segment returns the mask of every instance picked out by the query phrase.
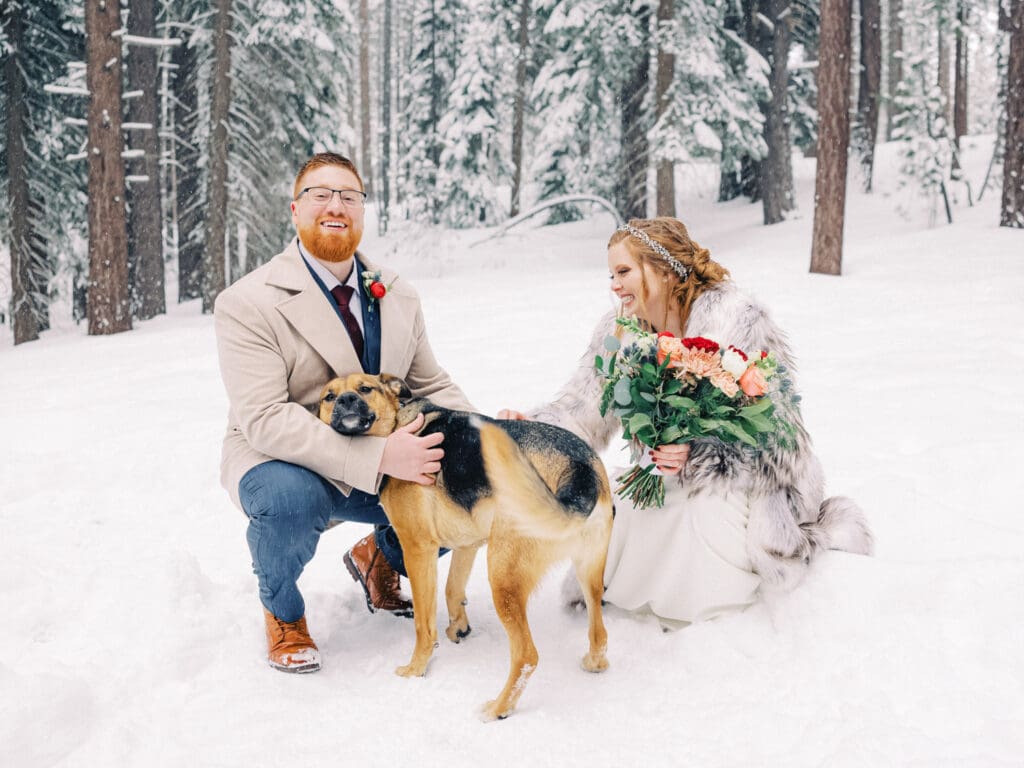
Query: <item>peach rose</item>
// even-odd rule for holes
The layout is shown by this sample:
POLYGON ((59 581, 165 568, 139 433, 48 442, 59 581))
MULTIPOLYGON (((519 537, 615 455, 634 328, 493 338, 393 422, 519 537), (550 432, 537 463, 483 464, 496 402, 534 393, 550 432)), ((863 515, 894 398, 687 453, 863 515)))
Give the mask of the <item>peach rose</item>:
POLYGON ((710 380, 713 385, 724 393, 727 397, 732 398, 738 393, 739 387, 736 380, 733 375, 724 370, 722 370, 710 376, 710 380))
POLYGON ((765 394, 767 390, 767 382, 761 370, 755 365, 751 365, 738 380, 738 384, 745 394, 751 397, 757 397, 765 394))
POLYGON ((657 342, 657 361, 659 366, 662 365, 666 357, 670 358, 669 368, 676 368, 681 367, 683 354, 687 351, 683 345, 681 339, 665 334, 667 335, 659 335, 657 342))

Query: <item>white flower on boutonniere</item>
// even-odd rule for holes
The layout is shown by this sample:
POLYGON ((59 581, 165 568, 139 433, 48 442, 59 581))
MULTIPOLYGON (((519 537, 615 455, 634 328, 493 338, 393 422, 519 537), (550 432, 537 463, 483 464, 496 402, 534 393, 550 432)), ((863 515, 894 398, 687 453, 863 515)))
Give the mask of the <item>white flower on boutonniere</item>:
POLYGON ((373 313, 373 308, 375 303, 387 294, 394 282, 393 280, 385 286, 382 280, 380 271, 371 271, 367 270, 362 272, 363 284, 368 297, 368 311, 373 313))

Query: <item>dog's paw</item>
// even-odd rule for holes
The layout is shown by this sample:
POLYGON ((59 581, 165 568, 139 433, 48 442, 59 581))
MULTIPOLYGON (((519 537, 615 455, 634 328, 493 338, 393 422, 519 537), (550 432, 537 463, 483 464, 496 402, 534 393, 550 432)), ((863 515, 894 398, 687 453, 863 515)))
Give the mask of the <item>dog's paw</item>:
POLYGON ((462 624, 454 623, 450 624, 446 630, 446 633, 449 639, 454 643, 460 643, 461 640, 469 636, 472 630, 471 626, 466 622, 462 624))
POLYGON ((397 667, 395 670, 396 675, 404 677, 421 677, 425 675, 426 668, 426 664, 419 664, 414 662, 409 664, 397 667))
POLYGON ((502 720, 507 718, 512 712, 511 708, 506 709, 503 707, 499 706, 499 701, 489 701, 480 709, 479 716, 482 722, 492 722, 496 720, 502 720))
POLYGON ((608 669, 609 663, 604 653, 594 653, 592 652, 587 654, 582 658, 581 663, 582 668, 586 671, 594 673, 602 672, 608 669))

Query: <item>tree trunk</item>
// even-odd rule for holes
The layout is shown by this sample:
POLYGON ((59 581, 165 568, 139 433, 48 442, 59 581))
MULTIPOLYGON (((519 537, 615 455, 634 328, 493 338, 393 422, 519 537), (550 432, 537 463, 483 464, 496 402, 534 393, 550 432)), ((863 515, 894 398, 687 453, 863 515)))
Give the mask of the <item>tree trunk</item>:
MULTIPOLYGON (((149 319, 166 311, 162 232, 162 218, 159 161, 160 150, 158 133, 159 119, 157 48, 150 46, 131 47, 127 61, 129 89, 142 91, 142 95, 128 101, 128 122, 150 124, 149 129, 135 129, 127 132, 129 147, 145 151, 144 157, 131 162, 133 175, 146 177, 146 181, 132 180, 128 192, 129 208, 128 231, 129 255, 129 274, 134 315, 140 319, 149 319)), ((130 0, 127 29, 129 34, 150 38, 156 37, 156 8, 154 0, 130 0)))
POLYGON ((1010 34, 1009 54, 1006 89, 1006 128, 1004 150, 1003 181, 1000 221, 1000 226, 1024 228, 1024 0, 1010 0, 1009 12, 1006 18, 1006 25, 1010 34))
POLYGON ((216 0, 216 16, 214 38, 214 54, 210 116, 211 124, 208 171, 209 177, 207 234, 203 260, 202 279, 203 313, 212 312, 216 297, 225 287, 228 186, 228 125, 230 105, 231 69, 231 22, 232 0, 216 0))
POLYGON ((88 116, 88 238, 89 264, 88 333, 92 336, 131 330, 131 311, 128 279, 124 163, 122 158, 123 144, 121 132, 122 89, 121 50, 120 38, 112 36, 121 26, 119 5, 111 0, 85 0, 87 86, 90 93, 88 116))
POLYGON ((790 139, 789 134, 788 59, 791 35, 791 0, 766 0, 764 8, 773 26, 771 30, 765 29, 760 36, 763 51, 768 53, 770 100, 761 105, 765 118, 764 135, 768 151, 766 158, 759 163, 760 190, 762 199, 764 224, 768 225, 784 221, 786 212, 794 209, 790 139))
POLYGON ((369 53, 370 47, 370 26, 368 0, 359 0, 359 67, 360 89, 360 169, 366 192, 372 194, 374 187, 372 164, 371 106, 369 53))
POLYGON ((523 164, 524 120, 527 85, 527 69, 529 53, 529 34, 530 0, 520 0, 518 40, 519 45, 516 66, 516 81, 513 108, 512 141, 512 158, 513 174, 511 194, 510 217, 516 216, 520 212, 523 164))
POLYGON ((957 12, 955 61, 954 102, 954 138, 958 152, 960 137, 966 135, 968 131, 967 110, 968 64, 968 42, 967 35, 969 19, 969 7, 966 0, 958 0, 957 12))
POLYGON ((814 219, 810 272, 837 275, 841 274, 849 134, 851 32, 851 0, 822 0, 818 78, 817 82, 819 119, 814 219))
POLYGON ((176 177, 178 277, 178 303, 199 298, 202 294, 202 261, 204 248, 205 224, 200 165, 200 151, 194 139, 198 117, 197 62, 196 49, 188 45, 186 36, 182 44, 173 49, 171 62, 178 66, 174 71, 174 121, 179 142, 175 148, 174 155, 178 162, 175 168, 176 177))
MULTIPOLYGON (((674 162, 664 159, 657 161, 656 174, 656 216, 676 217, 674 177, 674 162)), ((674 55, 667 52, 659 42, 657 54, 657 67, 655 93, 656 105, 656 118, 660 119, 668 107, 668 92, 674 79, 674 55)), ((661 37, 661 26, 672 22, 674 15, 674 0, 659 0, 657 15, 659 26, 659 41, 661 37)))
POLYGON ((617 196, 619 209, 626 220, 633 218, 647 218, 647 180, 649 147, 647 138, 648 122, 643 106, 649 85, 649 74, 650 64, 648 50, 650 16, 647 7, 634 13, 642 35, 641 42, 634 50, 634 58, 627 78, 620 88, 622 157, 621 162, 621 179, 617 196))
POLYGON ((379 171, 380 197, 380 209, 378 213, 378 225, 380 235, 386 234, 388 228, 390 197, 391 143, 392 116, 391 109, 391 76, 392 24, 393 11, 392 0, 385 0, 382 6, 383 18, 383 38, 381 42, 381 52, 383 58, 381 76, 381 103, 382 107, 381 128, 381 159, 379 171))
POLYGON ((871 192, 872 188, 873 164, 874 154, 877 138, 879 107, 879 94, 881 79, 881 39, 880 28, 881 12, 879 0, 860 0, 860 74, 858 96, 857 147, 862 170, 864 192, 871 192))
POLYGON ((952 98, 950 75, 950 54, 948 41, 949 18, 944 7, 940 6, 940 15, 937 33, 938 64, 937 77, 937 85, 942 95, 942 101, 943 105, 941 114, 945 118, 947 125, 952 121, 952 98))
POLYGON ((889 0, 888 29, 888 99, 886 133, 886 140, 892 140, 895 126, 895 119, 898 113, 895 101, 899 83, 902 79, 902 24, 900 19, 901 7, 901 0, 889 0))
POLYGON ((10 252, 11 264, 11 301, 10 310, 14 344, 37 340, 40 331, 33 299, 33 257, 31 244, 34 239, 29 211, 30 199, 28 160, 25 148, 28 130, 28 116, 26 106, 26 87, 19 62, 25 55, 23 12, 12 2, 2 20, 7 32, 7 42, 10 48, 4 64, 6 87, 5 99, 7 107, 6 126, 8 197, 11 232, 10 252))

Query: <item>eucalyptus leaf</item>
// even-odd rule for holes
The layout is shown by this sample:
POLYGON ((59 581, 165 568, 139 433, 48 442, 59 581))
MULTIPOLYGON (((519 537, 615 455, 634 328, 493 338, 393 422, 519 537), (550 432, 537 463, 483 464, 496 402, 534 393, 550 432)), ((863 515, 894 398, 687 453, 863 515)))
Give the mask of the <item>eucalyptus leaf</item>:
POLYGON ((673 425, 662 430, 660 437, 662 444, 668 444, 676 442, 685 434, 682 429, 677 426, 673 425))
POLYGON ((646 413, 637 413, 630 417, 628 424, 629 428, 634 434, 644 428, 653 426, 651 419, 646 413))
POLYGON ((617 352, 621 347, 621 343, 619 339, 612 335, 610 335, 605 337, 603 345, 606 350, 610 352, 617 352))
POLYGON ((632 398, 630 390, 630 380, 627 378, 622 378, 614 385, 614 398, 616 403, 622 406, 629 406, 632 402, 632 398))

